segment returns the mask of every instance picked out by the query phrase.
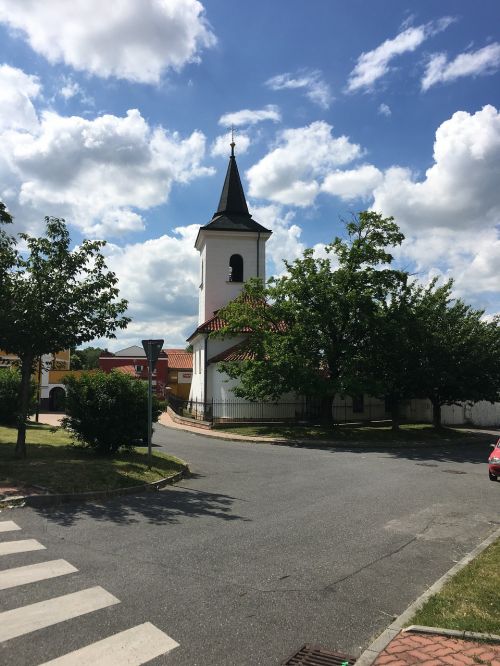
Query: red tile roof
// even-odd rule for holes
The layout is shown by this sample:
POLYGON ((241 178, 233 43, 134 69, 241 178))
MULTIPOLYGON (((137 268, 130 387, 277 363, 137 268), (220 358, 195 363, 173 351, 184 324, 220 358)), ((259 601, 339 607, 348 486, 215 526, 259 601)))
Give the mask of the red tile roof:
POLYGON ((235 345, 213 357, 208 360, 208 363, 216 363, 222 361, 236 361, 251 360, 254 358, 254 354, 249 350, 244 348, 244 343, 240 343, 235 345))
POLYGON ((114 371, 116 371, 136 377, 136 371, 134 366, 132 365, 127 365, 125 366, 118 366, 111 369, 114 371))
POLYGON ((168 368, 174 370, 187 370, 192 369, 193 365, 192 353, 188 352, 183 349, 172 349, 174 348, 162 350, 167 353, 167 358, 168 368))
MULTIPOLYGON (((191 334, 187 340, 189 341, 197 335, 203 333, 207 334, 221 330, 225 326, 226 322, 215 312, 213 316, 202 324, 191 334)), ((283 321, 276 325, 276 330, 281 332, 286 330, 286 325, 283 321)), ((251 327, 243 327, 240 332, 241 334, 250 333, 252 332, 251 327)))

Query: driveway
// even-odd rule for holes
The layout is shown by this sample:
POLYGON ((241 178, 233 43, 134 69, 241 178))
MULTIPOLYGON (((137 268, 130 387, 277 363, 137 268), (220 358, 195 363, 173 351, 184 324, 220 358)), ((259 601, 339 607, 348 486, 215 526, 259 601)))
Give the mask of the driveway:
POLYGON ((151 664, 234 666, 278 664, 307 642, 356 655, 409 603, 499 525, 500 485, 488 481, 486 460, 489 449, 486 439, 468 448, 380 450, 301 448, 222 441, 156 426, 154 443, 190 462, 195 476, 159 493, 124 498, 101 505, 64 506, 45 510, 19 509, 0 516, 16 522, 25 534, 42 542, 48 550, 17 554, 15 565, 62 557, 79 570, 75 574, 3 591, 3 609, 10 609, 92 586, 101 586, 121 603, 35 632, 36 642, 24 636, 1 643, 0 660, 15 666, 37 664, 140 623, 151 622, 180 645, 151 664))

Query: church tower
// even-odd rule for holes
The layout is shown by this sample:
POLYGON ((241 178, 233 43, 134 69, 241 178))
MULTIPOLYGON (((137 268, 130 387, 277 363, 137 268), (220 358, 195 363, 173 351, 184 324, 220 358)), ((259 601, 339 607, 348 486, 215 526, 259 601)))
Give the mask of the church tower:
POLYGON ((235 298, 240 292, 244 281, 252 277, 261 277, 265 282, 265 244, 272 232, 253 220, 248 209, 234 154, 235 144, 232 140, 230 158, 218 207, 211 220, 208 224, 200 228, 195 245, 200 254, 199 314, 198 321, 199 326, 213 316, 214 312, 235 298))
POLYGON ((230 387, 224 375, 218 372, 217 365, 245 338, 227 339, 223 340, 210 338, 210 333, 220 328, 220 320, 215 312, 238 296, 242 289, 244 282, 253 277, 258 277, 265 281, 265 245, 272 232, 253 220, 247 205, 234 154, 235 144, 232 140, 229 162, 217 210, 209 223, 200 228, 195 245, 200 254, 200 274, 198 327, 188 339, 193 349, 193 374, 189 399, 195 412, 204 414, 209 400, 225 400, 230 392, 230 387))

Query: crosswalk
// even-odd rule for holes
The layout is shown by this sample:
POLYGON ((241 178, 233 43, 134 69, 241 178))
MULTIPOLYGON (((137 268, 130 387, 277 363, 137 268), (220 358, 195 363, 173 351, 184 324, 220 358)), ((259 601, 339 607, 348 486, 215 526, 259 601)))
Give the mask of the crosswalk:
MULTIPOLYGON (((180 644, 148 621, 112 635, 39 665, 42 666, 139 666, 155 658, 168 653, 180 644)), ((99 585, 5 611, 0 612, 0 645, 4 642, 98 610, 118 604, 120 600, 99 585)), ((0 570, 0 591, 19 586, 72 574, 78 569, 62 558, 23 566, 13 567, 0 570)), ((1 556, 40 550, 46 550, 44 546, 34 539, 19 539, 12 541, 0 541, 0 567, 2 560, 1 556)), ((0 521, 0 533, 8 538, 10 533, 22 529, 12 521, 0 521)))

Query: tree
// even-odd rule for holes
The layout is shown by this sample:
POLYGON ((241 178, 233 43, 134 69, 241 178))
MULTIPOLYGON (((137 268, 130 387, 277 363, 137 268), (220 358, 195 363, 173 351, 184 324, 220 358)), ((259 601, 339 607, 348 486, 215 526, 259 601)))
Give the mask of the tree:
MULTIPOLYGON (((19 411, 19 401, 20 385, 21 377, 18 368, 0 368, 0 424, 10 426, 15 425, 19 411)), ((34 413, 36 405, 35 397, 36 395, 36 385, 31 381, 30 393, 29 412, 30 415, 34 413)))
POLYGON ((71 369, 78 370, 84 370, 99 369, 99 357, 102 352, 107 351, 99 347, 88 346, 82 349, 71 350, 71 369))
MULTIPOLYGON (((121 448, 130 448, 147 439, 148 429, 147 418, 148 390, 147 383, 114 369, 111 373, 98 372, 86 374, 79 377, 69 376, 64 380, 67 388, 66 407, 67 416, 63 420, 63 425, 73 433, 78 441, 101 454, 113 454, 121 448)), ((161 412, 155 395, 153 398, 153 422, 157 421, 161 412)))
POLYGON ((433 409, 433 421, 436 428, 441 426, 441 405, 470 401, 487 400, 494 402, 500 399, 500 317, 495 317, 489 322, 484 320, 484 311, 472 308, 460 299, 454 300, 451 295, 453 284, 452 280, 439 287, 434 279, 426 289, 420 288, 415 308, 415 320, 420 332, 419 347, 417 353, 421 363, 420 396, 430 399, 433 409))
POLYGON ((123 314, 128 306, 125 300, 118 300, 117 278, 106 266, 101 250, 106 242, 85 240, 76 249, 70 250, 70 238, 64 219, 46 217, 46 236, 36 238, 24 233, 18 235, 26 246, 26 252, 16 254, 14 262, 10 251, 1 269, 6 277, 0 305, 0 347, 19 356, 21 370, 20 407, 16 453, 20 457, 26 457, 25 434, 30 391, 30 380, 35 360, 42 355, 77 346, 98 337, 113 337, 117 329, 126 327, 130 319, 123 314))
POLYGON ((375 212, 363 211, 346 224, 347 239, 336 238, 326 249, 327 257, 317 257, 311 249, 305 250, 303 257, 292 262, 285 262, 287 274, 264 285, 258 280, 252 280, 245 284, 241 297, 225 306, 219 313, 226 325, 216 335, 220 337, 234 337, 250 331, 245 343, 247 361, 222 364, 221 369, 231 377, 240 379, 235 394, 248 399, 275 399, 290 390, 302 395, 327 397, 329 403, 336 392, 358 394, 366 384, 365 357, 372 340, 378 308, 390 289, 395 289, 404 277, 402 273, 391 268, 392 256, 388 249, 401 243, 404 238, 392 218, 384 218, 375 212))

